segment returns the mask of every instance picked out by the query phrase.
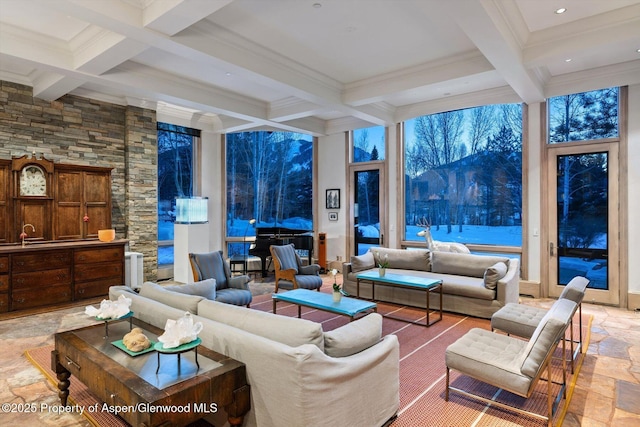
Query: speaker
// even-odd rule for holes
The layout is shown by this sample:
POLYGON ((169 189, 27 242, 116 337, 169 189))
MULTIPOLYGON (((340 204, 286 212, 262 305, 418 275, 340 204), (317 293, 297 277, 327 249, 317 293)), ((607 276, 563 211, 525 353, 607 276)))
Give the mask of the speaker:
POLYGON ((318 236, 319 243, 318 254, 318 262, 323 272, 326 271, 327 265, 326 242, 326 233, 319 233, 318 236))

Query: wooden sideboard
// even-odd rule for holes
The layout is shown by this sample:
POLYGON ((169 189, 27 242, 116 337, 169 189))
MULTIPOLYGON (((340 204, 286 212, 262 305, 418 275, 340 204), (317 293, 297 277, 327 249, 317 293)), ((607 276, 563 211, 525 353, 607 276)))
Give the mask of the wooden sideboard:
POLYGON ((23 310, 82 300, 108 294, 109 286, 125 284, 125 259, 124 252, 127 240, 118 240, 111 242, 102 242, 98 240, 79 240, 28 244, 23 248, 20 244, 0 245, 0 312, 23 310))

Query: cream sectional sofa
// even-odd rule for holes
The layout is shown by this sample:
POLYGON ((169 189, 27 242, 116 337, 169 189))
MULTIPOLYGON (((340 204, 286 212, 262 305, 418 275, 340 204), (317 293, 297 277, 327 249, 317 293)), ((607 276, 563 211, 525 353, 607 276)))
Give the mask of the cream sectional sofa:
MULTIPOLYGON (((443 283, 443 310, 485 318, 490 318, 492 314, 508 303, 517 303, 519 296, 519 260, 515 258, 429 251, 425 249, 408 250, 384 248, 371 248, 366 254, 356 257, 351 257, 351 262, 343 263, 344 290, 352 295, 356 295, 356 275, 360 272, 377 268, 378 262, 388 260, 388 272, 420 277, 441 279, 443 283)), ((376 284, 376 300, 420 307, 425 307, 424 292, 394 287, 388 287, 376 284)), ((371 284, 367 282, 360 282, 360 297, 371 298, 371 284)), ((430 305, 437 304, 437 298, 432 298, 430 305)))
MULTIPOLYGON (((320 324, 303 319, 294 318, 226 304, 210 300, 200 284, 184 287, 186 293, 176 292, 177 286, 167 289, 154 283, 143 283, 139 294, 124 286, 110 287, 110 299, 115 300, 122 294, 132 299, 134 317, 163 329, 167 319, 177 319, 188 311, 194 314, 194 321, 201 321, 204 327, 199 335, 203 346, 243 362, 246 366, 247 380, 251 388, 251 409, 245 417, 244 426, 274 427, 351 426, 369 427, 382 425, 396 414, 399 404, 399 345, 396 335, 382 336, 382 318, 378 313, 373 313, 332 331, 324 332, 320 324)), ((226 420, 226 414, 220 413, 215 421, 226 420)))

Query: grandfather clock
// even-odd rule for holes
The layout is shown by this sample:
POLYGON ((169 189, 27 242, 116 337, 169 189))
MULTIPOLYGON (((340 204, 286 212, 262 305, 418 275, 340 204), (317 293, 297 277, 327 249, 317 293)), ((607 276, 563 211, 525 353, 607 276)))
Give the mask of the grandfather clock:
POLYGON ((53 181, 54 165, 53 161, 48 160, 43 157, 37 159, 34 151, 31 157, 25 156, 12 159, 11 169, 13 177, 12 195, 14 202, 14 226, 12 232, 14 241, 20 241, 20 234, 24 231, 28 237, 24 239, 29 241, 40 240, 51 240, 51 209, 53 197, 53 181))

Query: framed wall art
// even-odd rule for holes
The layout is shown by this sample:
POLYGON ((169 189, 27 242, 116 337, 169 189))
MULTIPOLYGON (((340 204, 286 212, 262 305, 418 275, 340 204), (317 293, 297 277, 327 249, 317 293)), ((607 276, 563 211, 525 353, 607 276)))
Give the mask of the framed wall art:
POLYGON ((340 189, 327 189, 326 192, 326 209, 339 209, 340 207, 340 189))

